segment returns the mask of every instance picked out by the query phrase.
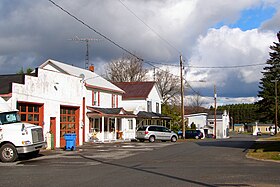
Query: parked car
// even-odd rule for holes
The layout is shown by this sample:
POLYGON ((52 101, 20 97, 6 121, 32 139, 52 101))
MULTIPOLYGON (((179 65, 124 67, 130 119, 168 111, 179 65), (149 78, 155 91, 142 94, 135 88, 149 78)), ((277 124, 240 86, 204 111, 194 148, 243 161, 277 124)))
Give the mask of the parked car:
POLYGON ((172 131, 169 129, 163 126, 151 125, 147 126, 142 126, 137 129, 136 134, 136 139, 142 142, 146 141, 144 140, 149 140, 149 142, 155 142, 155 140, 167 141, 176 142, 178 138, 177 134, 172 131))
POLYGON ((185 138, 192 138, 199 139, 203 138, 203 133, 199 130, 186 130, 185 133, 185 138))

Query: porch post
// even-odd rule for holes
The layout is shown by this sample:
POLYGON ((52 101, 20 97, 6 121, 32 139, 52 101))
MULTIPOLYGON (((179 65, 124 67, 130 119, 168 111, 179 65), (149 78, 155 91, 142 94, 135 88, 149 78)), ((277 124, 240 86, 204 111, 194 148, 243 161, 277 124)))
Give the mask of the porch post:
POLYGON ((115 120, 114 133, 114 140, 118 139, 117 138, 117 130, 116 129, 118 124, 117 123, 117 118, 115 116, 115 120))
POLYGON ((105 132, 104 125, 104 116, 102 116, 101 124, 102 126, 101 139, 101 140, 103 143, 105 138, 104 135, 104 130, 105 132))

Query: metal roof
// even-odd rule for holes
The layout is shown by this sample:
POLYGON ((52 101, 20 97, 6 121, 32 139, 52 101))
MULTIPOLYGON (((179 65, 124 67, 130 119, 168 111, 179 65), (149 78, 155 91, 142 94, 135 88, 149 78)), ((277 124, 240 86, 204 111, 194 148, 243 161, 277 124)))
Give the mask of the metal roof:
POLYGON ((110 91, 115 92, 124 93, 124 91, 115 85, 105 79, 99 75, 94 72, 90 71, 91 70, 84 69, 77 67, 64 63, 49 59, 41 65, 40 66, 39 68, 46 69, 47 69, 46 65, 50 65, 54 68, 60 72, 78 77, 80 77, 87 87, 89 87, 93 89, 97 89, 110 91))

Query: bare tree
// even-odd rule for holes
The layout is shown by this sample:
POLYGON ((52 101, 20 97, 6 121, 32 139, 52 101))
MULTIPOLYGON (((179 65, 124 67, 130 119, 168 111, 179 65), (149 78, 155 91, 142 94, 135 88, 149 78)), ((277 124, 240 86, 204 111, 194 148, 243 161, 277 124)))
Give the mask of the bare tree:
POLYGON ((202 98, 200 94, 199 93, 199 92, 195 93, 191 98, 191 103, 189 105, 193 113, 194 112, 204 112, 205 110, 205 108, 201 106, 205 103, 202 98))
POLYGON ((179 77, 172 74, 171 74, 169 70, 168 69, 165 71, 161 70, 156 72, 155 78, 156 78, 157 85, 163 99, 163 103, 166 103, 168 100, 176 98, 174 97, 180 93, 180 81, 179 77))
POLYGON ((148 70, 143 68, 143 62, 135 57, 131 56, 123 56, 123 57, 111 61, 108 65, 106 69, 106 75, 105 75, 107 79, 113 82, 134 82, 145 81, 148 70))

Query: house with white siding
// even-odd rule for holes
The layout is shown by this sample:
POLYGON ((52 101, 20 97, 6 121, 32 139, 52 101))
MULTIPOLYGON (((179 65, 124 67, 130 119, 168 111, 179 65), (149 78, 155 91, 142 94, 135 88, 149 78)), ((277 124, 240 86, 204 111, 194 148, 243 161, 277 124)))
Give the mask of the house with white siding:
POLYGON ((137 127, 143 125, 161 125, 166 126, 170 129, 170 123, 171 117, 167 116, 161 114, 161 108, 162 98, 158 88, 156 82, 115 82, 114 84, 120 88, 125 91, 122 98, 122 105, 125 110, 131 112, 137 116, 137 127))
POLYGON ((13 109, 18 109, 22 120, 31 123, 42 126, 45 134, 50 131, 53 134, 55 147, 65 147, 64 133, 76 133, 76 144, 81 145, 87 141, 112 141, 118 138, 132 138, 135 134, 124 134, 120 137, 117 132, 127 128, 131 128, 135 131, 136 122, 135 115, 126 111, 122 107, 122 95, 124 91, 95 73, 92 66, 87 70, 52 60, 48 60, 41 65, 30 75, 0 75, 0 95, 9 105, 13 109))

